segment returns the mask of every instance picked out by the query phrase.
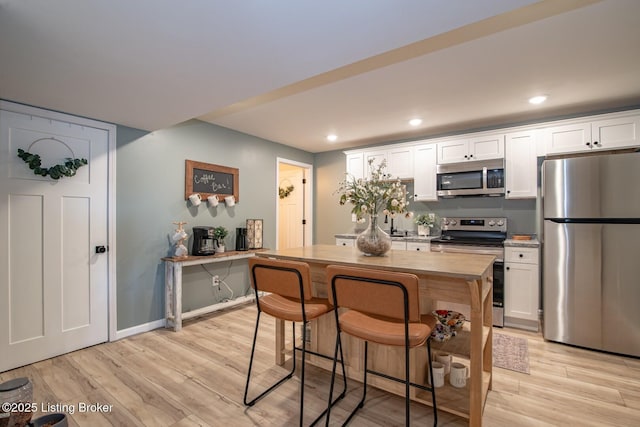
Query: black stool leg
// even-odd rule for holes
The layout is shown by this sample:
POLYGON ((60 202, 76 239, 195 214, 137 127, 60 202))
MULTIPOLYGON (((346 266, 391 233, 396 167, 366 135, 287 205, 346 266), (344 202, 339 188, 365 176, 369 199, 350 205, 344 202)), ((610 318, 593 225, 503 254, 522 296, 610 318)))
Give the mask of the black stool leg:
POLYGON ((247 379, 245 387, 244 397, 243 401, 246 406, 252 406, 260 399, 284 382, 292 377, 295 371, 295 356, 293 359, 293 366, 291 371, 286 375, 250 401, 247 401, 248 391, 252 369, 256 343, 261 315, 261 311, 258 311, 256 322, 250 359, 249 368, 247 375, 247 379))
POLYGON ((429 367, 429 377, 431 380, 431 388, 432 398, 434 417, 434 427, 438 426, 437 425, 437 415, 436 396, 434 383, 433 378, 432 362, 431 343, 431 336, 427 340, 428 361, 429 367))

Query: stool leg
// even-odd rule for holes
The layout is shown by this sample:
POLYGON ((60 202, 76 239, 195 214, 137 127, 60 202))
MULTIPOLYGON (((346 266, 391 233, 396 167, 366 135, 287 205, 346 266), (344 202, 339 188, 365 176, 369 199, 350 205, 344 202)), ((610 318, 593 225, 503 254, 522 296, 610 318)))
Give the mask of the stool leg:
POLYGON ((428 361, 429 369, 429 374, 430 372, 429 378, 431 378, 431 388, 432 398, 434 417, 434 427, 438 426, 437 425, 437 415, 436 396, 434 383, 433 378, 432 362, 431 343, 431 339, 430 336, 427 340, 428 361))
POLYGON ((257 338, 261 315, 261 311, 258 311, 252 346, 249 366, 243 401, 246 406, 253 406, 256 402, 274 389, 293 376, 295 369, 295 353, 293 359, 293 366, 291 371, 286 375, 250 401, 247 400, 249 386, 252 369, 257 338))

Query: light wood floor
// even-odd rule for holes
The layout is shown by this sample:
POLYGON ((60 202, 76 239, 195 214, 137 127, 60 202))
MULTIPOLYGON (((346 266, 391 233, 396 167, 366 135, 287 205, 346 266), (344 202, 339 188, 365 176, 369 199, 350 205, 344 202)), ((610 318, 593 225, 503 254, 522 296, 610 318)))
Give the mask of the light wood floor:
MULTIPOLYGON (((281 426, 298 425, 298 379, 292 379, 251 408, 244 408, 242 400, 255 317, 255 306, 247 305, 187 322, 182 332, 158 330, 82 350, 0 374, 0 381, 22 376, 30 377, 34 385, 34 400, 38 403, 67 404, 77 410, 70 418, 70 426, 281 426), (80 402, 114 405, 109 413, 79 413, 80 402)), ((499 332, 528 338, 530 354, 530 375, 494 368, 493 391, 489 393, 483 419, 485 426, 640 426, 640 360, 605 354, 547 342, 538 334, 505 329, 499 332)), ((395 426, 404 424, 403 399, 370 388, 365 406, 351 426, 395 426)), ((259 380, 273 380, 285 370, 273 365, 274 322, 264 315, 264 320, 256 364, 259 380)), ((310 366, 307 379, 305 418, 308 424, 325 405, 327 380, 326 372, 310 366)), ((362 390, 358 383, 350 382, 351 391, 333 412, 332 425, 337 425, 358 399, 362 390)), ((415 403, 412 407, 412 425, 432 425, 432 409, 415 403)), ((464 419, 440 412, 439 426, 467 426, 464 419)))

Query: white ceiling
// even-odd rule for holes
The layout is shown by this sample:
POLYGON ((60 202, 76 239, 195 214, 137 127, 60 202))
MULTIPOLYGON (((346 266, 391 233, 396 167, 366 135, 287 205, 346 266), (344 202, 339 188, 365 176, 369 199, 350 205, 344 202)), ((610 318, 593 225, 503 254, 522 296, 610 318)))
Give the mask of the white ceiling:
POLYGON ((317 152, 556 116, 640 105, 640 0, 348 0, 301 1, 165 0, 0 0, 0 98, 151 131, 195 118, 305 150, 317 152), (526 99, 537 94, 549 95, 547 103, 532 107, 526 99), (424 119, 422 126, 410 129, 406 121, 416 116, 424 119), (340 137, 334 144, 324 140, 330 132, 340 137))

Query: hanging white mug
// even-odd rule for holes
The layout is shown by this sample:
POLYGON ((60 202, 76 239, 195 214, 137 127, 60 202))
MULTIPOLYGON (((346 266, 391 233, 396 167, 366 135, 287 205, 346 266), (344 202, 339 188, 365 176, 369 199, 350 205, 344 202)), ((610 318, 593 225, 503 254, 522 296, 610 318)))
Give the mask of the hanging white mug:
POLYGON ((218 206, 219 202, 218 197, 214 195, 207 197, 208 202, 211 207, 215 207, 218 206))
POLYGON ((199 193, 195 193, 189 196, 189 200, 193 206, 199 206, 201 202, 201 197, 199 193))
POLYGON ((235 197, 232 195, 225 197, 225 202, 228 207, 231 207, 235 205, 235 197))

